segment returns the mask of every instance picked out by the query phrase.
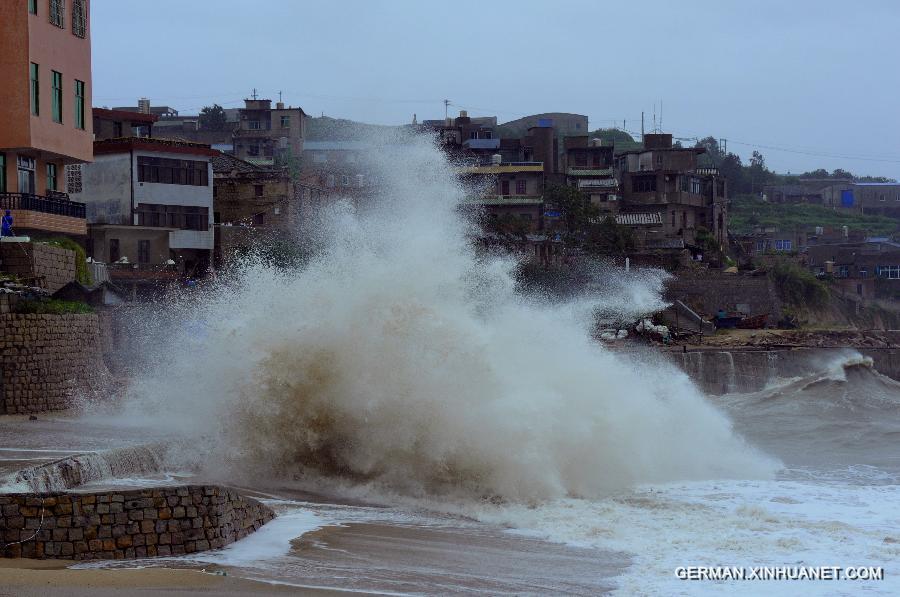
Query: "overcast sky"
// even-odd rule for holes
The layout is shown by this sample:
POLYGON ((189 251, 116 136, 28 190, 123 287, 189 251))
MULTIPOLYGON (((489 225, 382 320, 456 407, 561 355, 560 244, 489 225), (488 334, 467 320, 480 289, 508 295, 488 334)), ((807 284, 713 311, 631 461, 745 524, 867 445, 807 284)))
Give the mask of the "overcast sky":
POLYGON ((300 106, 307 112, 389 125, 443 116, 443 98, 451 99, 451 110, 468 109, 471 115, 496 115, 501 122, 540 112, 571 112, 589 115, 591 128, 617 126, 639 133, 642 110, 648 131, 653 125, 654 104, 664 130, 684 139, 709 135, 728 139, 728 149, 746 158, 758 147, 774 170, 798 172, 819 167, 900 178, 900 40, 900 2, 892 0, 722 1, 460 0, 440 3, 424 0, 93 0, 92 5, 94 105, 135 105, 139 96, 190 114, 213 102, 237 108, 255 87, 262 96, 300 106))

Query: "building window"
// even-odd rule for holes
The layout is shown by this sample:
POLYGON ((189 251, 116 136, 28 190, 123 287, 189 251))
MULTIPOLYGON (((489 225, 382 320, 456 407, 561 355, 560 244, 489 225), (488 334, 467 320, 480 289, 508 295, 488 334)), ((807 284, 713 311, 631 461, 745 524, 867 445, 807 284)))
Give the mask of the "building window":
POLYGON ((360 188, 364 186, 364 175, 362 174, 357 174, 356 177, 357 187, 361 187, 360 188))
POLYGON ((145 156, 138 156, 138 181, 142 182, 196 186, 209 186, 208 179, 208 162, 192 160, 183 160, 145 156))
POLYGON ((46 183, 47 191, 57 191, 57 165, 53 163, 46 163, 46 183))
POLYGON ((82 130, 85 130, 85 123, 84 100, 85 85, 83 81, 75 80, 75 127, 82 130))
POLYGON ((86 9, 84 0, 73 0, 72 9, 72 31, 74 35, 81 38, 85 38, 86 30, 86 9))
POLYGON ((332 174, 328 174, 326 180, 326 186, 329 187, 334 187, 335 185, 335 176, 332 174))
POLYGON ((886 201, 885 194, 881 193, 879 199, 882 202, 886 201))
POLYGON ((483 138, 486 139, 492 139, 492 131, 488 130, 484 131, 483 132, 483 138))
POLYGON ((123 135, 123 126, 121 122, 115 121, 117 122, 113 122, 113 138, 121 138, 123 135))
POLYGON ((260 122, 257 120, 249 120, 248 123, 248 129, 253 130, 259 130, 260 128, 260 122))
POLYGON ((344 186, 349 186, 350 184, 350 180, 348 175, 342 175, 341 178, 341 185, 344 186))
POLYGON ((81 164, 72 164, 66 166, 66 178, 67 192, 70 194, 82 193, 82 171, 81 164))
POLYGON ((891 279, 900 279, 900 266, 881 266, 878 270, 878 275, 881 277, 891 279))
POLYGON ((510 193, 510 184, 508 180, 504 180, 502 181, 501 182, 501 186, 500 195, 505 196, 509 195, 510 193))
POLYGON ((209 227, 208 217, 209 211, 208 207, 177 205, 149 204, 139 203, 136 212, 139 226, 164 227, 185 230, 207 231, 209 227))
POLYGON ((62 105, 63 101, 62 80, 62 74, 56 71, 51 71, 52 75, 52 117, 54 122, 62 123, 62 105))
POLYGON ((656 192, 656 175, 652 176, 634 176, 632 180, 633 191, 638 193, 645 192, 656 192))
POLYGON ((479 138, 476 136, 478 135, 477 131, 471 131, 469 137, 471 139, 475 139, 479 138))
POLYGON ((150 244, 150 240, 138 240, 138 263, 144 264, 149 263, 150 244))
POLYGON ((117 262, 120 258, 120 252, 119 239, 111 238, 109 241, 109 263, 117 262))
POLYGON ((259 145, 255 144, 250 144, 252 145, 249 145, 247 150, 248 156, 251 156, 255 157, 259 156, 260 151, 259 149, 259 145))
POLYGON ((265 221, 264 215, 266 214, 262 213, 258 213, 253 215, 253 226, 263 226, 265 221))
POLYGON ((263 195, 264 189, 263 185, 254 185, 255 196, 258 197, 262 197, 263 195))
POLYGON ((28 3, 29 13, 35 15, 37 14, 37 0, 29 0, 28 3))
POLYGON ((792 240, 775 240, 775 251, 783 251, 788 252, 792 250, 792 240))
POLYGON ((863 268, 859 268, 858 273, 859 277, 864 279, 868 277, 868 274, 867 269, 863 268))
POLYGON ((49 20, 51 24, 61 28, 65 28, 64 14, 65 6, 65 0, 49 0, 49 20))
POLYGON ((35 63, 30 63, 30 90, 31 114, 37 116, 39 115, 39 66, 35 63))
POLYGON ((6 157, 4 153, 0 153, 0 193, 6 192, 6 157))
POLYGON ((516 183, 516 194, 519 195, 525 195, 526 193, 526 181, 524 180, 517 180, 516 183))
POLYGON ((17 161, 18 189, 18 193, 35 194, 35 159, 22 156, 18 156, 17 161))
POLYGON ((286 128, 290 128, 290 116, 286 115, 282 115, 280 118, 280 124, 281 128, 285 129, 286 128))

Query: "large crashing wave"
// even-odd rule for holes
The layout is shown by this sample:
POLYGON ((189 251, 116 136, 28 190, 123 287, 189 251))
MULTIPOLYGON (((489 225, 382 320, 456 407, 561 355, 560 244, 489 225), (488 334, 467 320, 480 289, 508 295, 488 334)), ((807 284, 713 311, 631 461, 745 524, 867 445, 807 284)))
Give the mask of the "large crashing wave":
MULTIPOLYGON (((409 137, 373 153, 371 166, 379 171, 383 192, 362 214, 341 203, 323 212, 317 227, 317 258, 290 272, 249 261, 226 277, 194 307, 160 352, 166 356, 137 379, 130 393, 129 412, 157 419, 168 428, 179 426, 220 464, 259 475, 317 474, 370 483, 412 495, 447 493, 537 500, 565 495, 591 496, 637 483, 770 474, 774 466, 733 433, 729 421, 706 401, 685 376, 666 366, 634 365, 591 341, 582 303, 548 304, 516 296, 511 259, 478 255, 470 247, 471 224, 457 209, 464 196, 449 166, 427 137, 409 137)), ((658 302, 658 294, 638 291, 619 274, 609 280, 624 289, 621 310, 639 312, 652 304, 634 304, 634 296, 658 302)))

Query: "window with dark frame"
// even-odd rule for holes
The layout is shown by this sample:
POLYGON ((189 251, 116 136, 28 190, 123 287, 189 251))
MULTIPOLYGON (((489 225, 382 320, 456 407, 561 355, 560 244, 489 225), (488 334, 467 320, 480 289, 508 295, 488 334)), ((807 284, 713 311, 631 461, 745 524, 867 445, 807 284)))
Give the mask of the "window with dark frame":
POLYGON ((253 215, 253 226, 264 226, 265 220, 265 218, 264 213, 258 213, 253 215))
POLYGON ((46 163, 46 183, 47 191, 57 191, 57 165, 53 163, 46 163))
POLYGON ((72 9, 72 32, 76 37, 85 38, 86 34, 86 8, 84 0, 73 0, 72 9))
POLYGON ((181 230, 190 230, 205 231, 209 229, 208 217, 209 213, 208 207, 176 205, 152 204, 140 203, 135 207, 139 226, 171 228, 181 230))
POLYGON ((49 0, 49 22, 54 25, 60 28, 65 28, 65 21, 64 17, 65 5, 65 0, 49 0))
POLYGON ((290 116, 286 115, 282 115, 280 118, 280 124, 281 128, 290 128, 290 116))
POLYGON ((109 263, 117 262, 120 258, 120 254, 119 239, 111 238, 113 239, 109 239, 109 263))
POLYGON ((516 180, 516 195, 526 195, 527 189, 526 180, 516 180))
POLYGON ((62 80, 62 74, 56 71, 51 71, 52 87, 52 117, 54 122, 59 123, 63 123, 62 112, 63 99, 62 80))
POLYGON ((262 197, 264 193, 264 189, 263 185, 254 185, 254 192, 256 197, 262 197))
POLYGON ((78 129, 85 130, 85 97, 85 84, 83 81, 75 80, 75 127, 78 129))
POLYGON ((29 13, 33 15, 37 15, 37 4, 38 4, 37 0, 29 0, 28 3, 29 13))
POLYGON ((113 122, 113 138, 121 138, 123 135, 123 126, 121 122, 113 122))
POLYGON ((39 116, 39 65, 35 63, 30 63, 30 89, 31 115, 39 116))
POLYGON ((510 185, 508 180, 505 180, 501 181, 501 188, 500 195, 506 196, 510 194, 510 185))
POLYGON ((138 263, 143 264, 149 263, 150 244, 150 240, 138 240, 138 263))
POLYGON ((192 160, 183 160, 146 156, 138 156, 138 181, 143 182, 167 184, 175 184, 193 186, 208 186, 208 162, 192 160))

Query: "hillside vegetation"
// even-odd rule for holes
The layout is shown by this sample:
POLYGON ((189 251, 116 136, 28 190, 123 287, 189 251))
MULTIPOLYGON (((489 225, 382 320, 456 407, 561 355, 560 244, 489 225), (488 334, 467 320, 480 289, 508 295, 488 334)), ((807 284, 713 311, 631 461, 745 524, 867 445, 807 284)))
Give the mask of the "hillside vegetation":
POLYGON ((863 230, 872 235, 889 235, 898 230, 898 222, 891 218, 881 216, 865 215, 840 211, 814 204, 779 204, 766 202, 753 196, 737 196, 732 201, 729 213, 729 227, 736 234, 750 234, 756 226, 776 227, 782 230, 806 230, 817 226, 839 228, 843 226, 858 230, 863 230))

